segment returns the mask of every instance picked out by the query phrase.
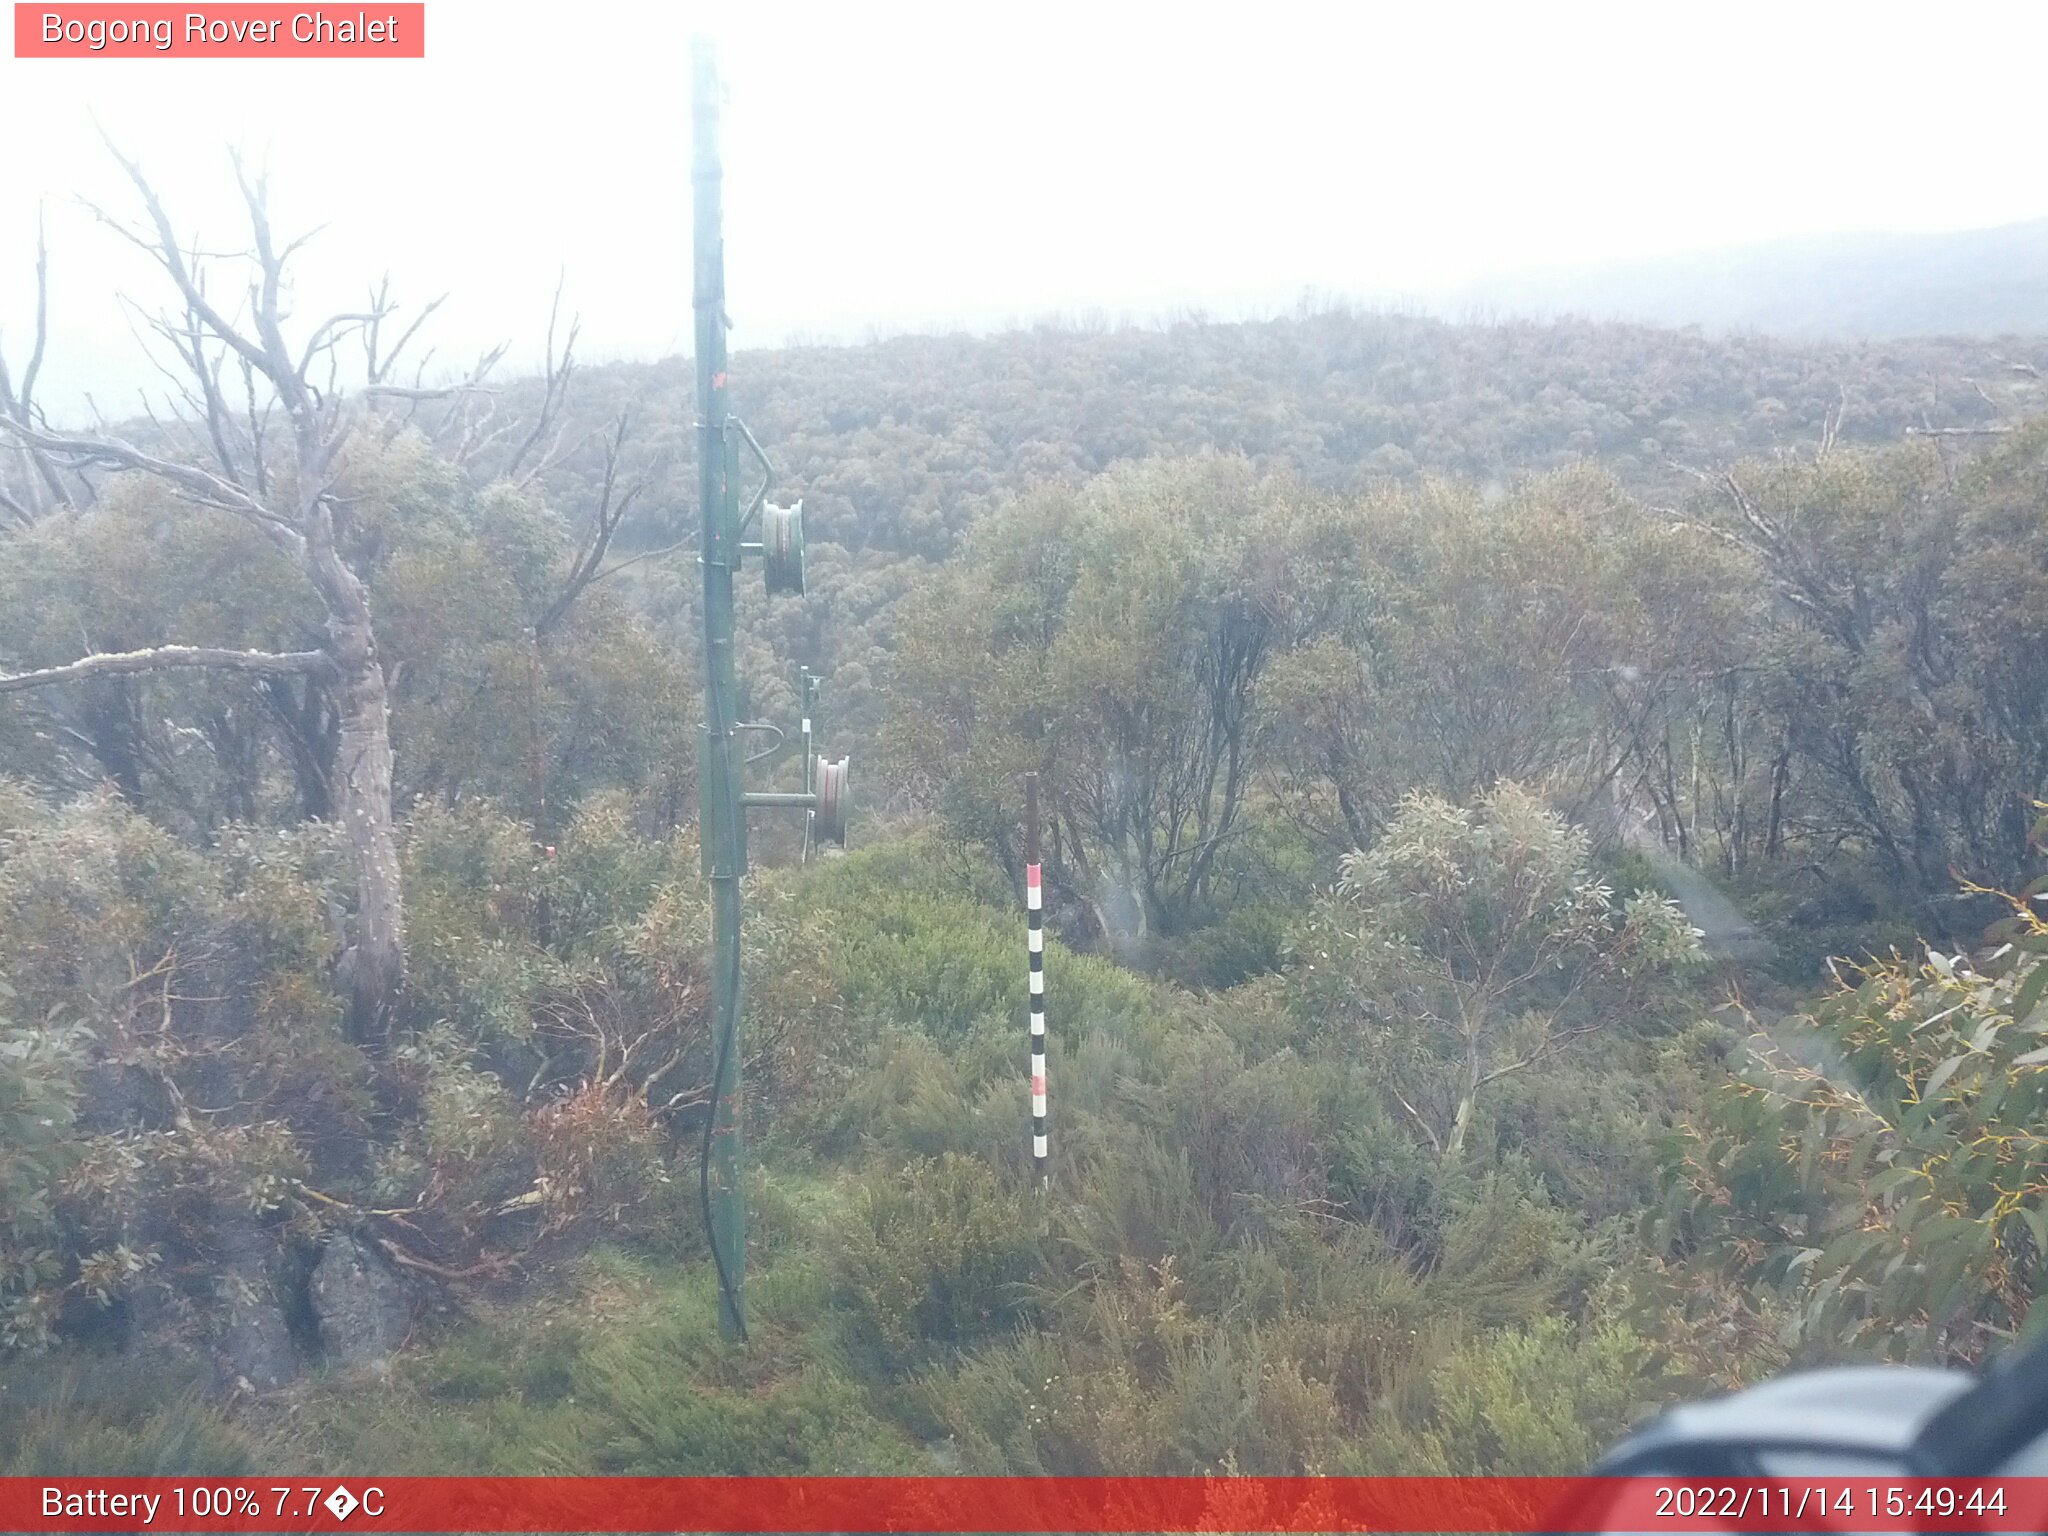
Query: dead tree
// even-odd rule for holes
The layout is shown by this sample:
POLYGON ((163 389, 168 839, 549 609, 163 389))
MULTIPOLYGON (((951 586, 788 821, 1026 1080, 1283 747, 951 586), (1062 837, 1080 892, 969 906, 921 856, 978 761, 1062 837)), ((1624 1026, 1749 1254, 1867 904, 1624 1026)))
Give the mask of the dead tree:
POLYGON ((388 683, 364 581, 344 556, 350 533, 350 511, 336 484, 340 451, 379 394, 412 399, 429 392, 392 384, 391 371, 431 305, 388 347, 380 345, 395 309, 384 287, 372 291, 365 309, 330 316, 287 340, 286 267, 306 237, 280 245, 272 233, 265 180, 233 163, 254 242, 245 257, 253 268, 245 301, 223 309, 209 291, 204 261, 178 234, 157 193, 134 161, 116 152, 147 216, 139 228, 100 216, 153 259, 174 288, 177 309, 149 323, 175 355, 177 430, 146 448, 106 433, 53 432, 33 406, 33 375, 43 347, 39 314, 35 356, 19 390, 0 382, 0 434, 11 438, 33 467, 34 510, 67 497, 61 473, 97 467, 149 476, 183 499, 232 513, 289 556, 323 605, 325 643, 310 651, 276 653, 169 645, 139 651, 90 655, 67 665, 0 677, 0 695, 81 679, 189 668, 232 669, 273 684, 307 677, 332 690, 338 722, 330 810, 345 832, 355 886, 355 914, 338 975, 358 1039, 382 1032, 405 979, 405 912, 393 822, 388 683), (352 391, 340 387, 340 346, 351 339, 363 347, 362 383, 352 391))
MULTIPOLYGON (((45 355, 47 340, 48 263, 45 230, 39 213, 36 254, 36 297, 30 350, 18 385, 8 368, 4 355, 0 355, 0 419, 27 428, 39 426, 43 420, 35 402, 35 391, 45 355)), ((47 454, 25 441, 15 445, 28 470, 18 491, 0 480, 0 515, 22 525, 32 524, 54 508, 71 508, 75 503, 60 471, 47 454)))

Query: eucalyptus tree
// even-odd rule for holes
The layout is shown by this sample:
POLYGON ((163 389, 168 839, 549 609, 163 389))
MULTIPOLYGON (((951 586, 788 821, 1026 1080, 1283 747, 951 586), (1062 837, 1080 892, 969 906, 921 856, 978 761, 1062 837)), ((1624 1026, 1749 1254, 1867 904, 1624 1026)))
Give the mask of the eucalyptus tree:
POLYGON ((1047 790, 1051 873, 1118 935, 1170 934, 1200 923, 1211 904, 1220 861, 1242 828, 1267 745, 1260 684, 1285 639, 1300 554, 1282 538, 1282 512, 1298 492, 1238 459, 1214 458, 1123 467, 1075 491, 1053 489, 1019 502, 978 529, 963 560, 945 570, 904 619, 893 679, 893 733, 901 771, 963 828, 1012 853, 1022 772, 1039 770, 1047 790))
POLYGON ((1304 573, 1288 650, 1276 660, 1266 682, 1274 739, 1272 786, 1278 797, 1318 840, 1344 849, 1371 846, 1412 790, 1463 802, 1503 781, 1542 785, 1573 818, 1596 821, 1628 764, 1644 710, 1640 690, 1616 686, 1622 677, 1661 677, 1673 664, 1659 634, 1668 617, 1653 606, 1664 597, 1642 573, 1671 564, 1670 555, 1652 556, 1659 532, 1610 475, 1581 467, 1523 482, 1500 494, 1437 478, 1310 506, 1287 533, 1304 573))
MULTIPOLYGON (((237 677, 257 683, 275 703, 296 757, 306 811, 337 823, 344 833, 356 900, 337 977, 359 1038, 384 1029, 407 972, 405 907, 394 822, 391 660, 373 609, 372 573, 391 536, 378 451, 412 431, 415 445, 397 459, 426 455, 446 468, 405 494, 450 492, 463 469, 533 479, 570 450, 555 421, 572 367, 573 329, 558 352, 551 323, 544 397, 532 423, 500 421, 480 379, 500 353, 488 354, 463 383, 429 388, 407 354, 438 299, 402 321, 387 281, 371 288, 363 307, 301 322, 290 312, 292 262, 310 236, 282 240, 272 227, 266 179, 233 162, 250 244, 235 256, 207 255, 179 228, 136 161, 114 151, 140 203, 139 223, 99 212, 101 222, 148 256, 169 287, 169 304, 149 322, 153 359, 173 385, 167 409, 122 433, 58 430, 34 402, 33 383, 45 346, 40 306, 31 366, 0 392, 0 440, 10 440, 31 472, 12 476, 8 505, 15 522, 55 525, 59 538, 113 493, 96 472, 147 483, 150 514, 175 506, 240 534, 220 541, 229 557, 204 575, 216 604, 252 580, 278 594, 256 637, 285 644, 151 642, 103 650, 87 632, 86 655, 0 673, 0 695, 179 673, 237 677)), ((530 627, 536 645, 601 574, 611 539, 633 498, 618 476, 619 432, 607 451, 603 501, 554 598, 539 600, 530 627)), ((145 562, 168 546, 139 537, 132 558, 145 562)))
POLYGON ((1336 890, 1314 910, 1297 953, 1293 985, 1306 1012, 1382 1064, 1387 1089, 1438 1157, 1455 1163, 1464 1150, 1484 1091, 1602 1029, 1619 1027, 1663 981, 1702 960, 1699 934, 1670 900, 1646 891, 1621 897, 1591 870, 1589 837, 1523 787, 1504 781, 1466 807, 1426 793, 1410 795, 1373 848, 1346 856, 1336 890))
POLYGON ((1998 437, 1989 450, 1959 459, 1928 440, 1877 453, 1827 450, 1812 457, 1738 466, 1719 477, 1692 522, 1746 561, 1765 619, 1748 642, 1752 667, 1797 793, 1786 814, 1803 840, 1829 853, 1846 845, 1865 853, 1898 890, 1922 897, 1946 894, 1957 874, 1984 883, 2015 883, 2028 865, 2033 802, 2048 786, 2048 673, 2040 664, 2048 602, 2048 539, 2039 512, 2048 482, 2048 423, 2037 421, 1998 437))

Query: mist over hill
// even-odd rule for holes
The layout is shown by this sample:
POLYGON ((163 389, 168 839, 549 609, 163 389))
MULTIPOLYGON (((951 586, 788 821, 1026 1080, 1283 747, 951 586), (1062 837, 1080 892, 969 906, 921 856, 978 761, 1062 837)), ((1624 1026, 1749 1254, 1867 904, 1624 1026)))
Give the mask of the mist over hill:
POLYGON ((1568 269, 1533 270, 1481 280, 1451 294, 1438 306, 1445 314, 1492 313, 1533 317, 1569 315, 1804 337, 1869 338, 1940 335, 2026 335, 2048 330, 2048 218, 1991 228, 1931 233, 1857 233, 1787 241, 1568 269))

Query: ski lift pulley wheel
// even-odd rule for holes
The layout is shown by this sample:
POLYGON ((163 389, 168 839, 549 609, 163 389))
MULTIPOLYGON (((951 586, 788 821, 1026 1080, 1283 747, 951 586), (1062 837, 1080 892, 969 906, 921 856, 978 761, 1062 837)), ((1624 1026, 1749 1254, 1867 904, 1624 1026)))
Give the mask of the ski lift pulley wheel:
POLYGON ((771 595, 805 595, 805 568, 802 505, 800 501, 789 507, 769 505, 762 509, 762 543, 765 589, 771 595))
POLYGON ((843 849, 847 840, 847 822, 850 809, 849 766, 847 757, 833 760, 820 757, 813 759, 817 801, 815 816, 815 835, 820 842, 830 841, 843 849))

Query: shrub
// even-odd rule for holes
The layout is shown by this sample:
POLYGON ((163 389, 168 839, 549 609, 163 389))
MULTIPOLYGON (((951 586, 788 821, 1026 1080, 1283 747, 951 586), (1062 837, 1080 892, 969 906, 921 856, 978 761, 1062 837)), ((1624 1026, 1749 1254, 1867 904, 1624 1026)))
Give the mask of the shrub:
POLYGON ((842 1287, 886 1349, 899 1358, 974 1341, 1012 1326, 1027 1314, 1021 1288, 1036 1272, 1031 1195, 1002 1188, 988 1165, 955 1152, 893 1170, 877 1169, 864 1176, 851 1193, 845 1217, 836 1235, 842 1287))
POLYGON ((1648 1223, 1651 1242, 1751 1296, 1775 1295, 1796 1309, 1788 1334, 1809 1358, 1876 1349, 1894 1358, 1976 1363, 1995 1345, 2048 1319, 2038 1300, 2048 1284, 2048 1144, 2037 1129, 2048 1106, 2048 925, 2033 908, 2047 881, 2015 899, 1998 947, 1979 959, 1931 948, 1917 965, 1898 956, 1855 974, 1808 1016, 1753 1035, 1739 1077, 1668 1143, 1668 1205, 1648 1223))
MULTIPOLYGON (((0 1220, 0 1347, 47 1347, 63 1269, 55 1192, 80 1155, 74 1130, 79 1076, 84 1064, 83 1031, 53 1026, 19 1029, 0 1016, 0 1211, 7 1213, 0 1220)), ((0 1007, 12 997, 11 991, 0 981, 0 1007)))
POLYGON ((1643 891, 1621 899, 1588 868, 1590 840, 1525 789, 1503 781, 1466 808, 1431 795, 1413 794, 1372 850, 1346 856, 1335 898, 1321 904, 1304 934, 1295 984, 1303 1009, 1377 1063, 1413 1124, 1447 1164, 1458 1163, 1483 1097, 1494 1098, 1493 1084, 1638 1011, 1670 978, 1701 963, 1699 936, 1673 902, 1643 891))
POLYGON ((1210 924, 1159 941, 1154 948, 1154 967, 1161 977, 1186 987, 1208 990, 1226 990, 1256 977, 1280 971, 1285 962, 1293 919, 1291 910, 1277 905, 1249 905, 1229 908, 1210 924))
MULTIPOLYGON (((198 953, 210 949, 222 915, 218 886, 201 857, 106 793, 84 796, 23 827, 0 828, 0 963, 32 1017, 62 1003, 87 1021, 134 1006, 139 978, 163 978, 171 962, 193 963, 198 953)), ((138 995, 149 1000, 162 988, 149 988, 138 995)))
POLYGON ((693 1207, 685 1198, 684 1181, 671 1173, 666 1160, 664 1139, 644 1099, 591 1083, 535 1113, 532 1124, 538 1164, 536 1184, 554 1227, 587 1222, 619 1238, 663 1230, 686 1218, 693 1207))
POLYGON ((1560 1476, 1581 1472, 1655 1403, 1661 1394, 1657 1376, 1647 1368, 1649 1342, 1619 1323, 1579 1327, 1562 1318, 1548 1316, 1521 1330, 1497 1330, 1458 1343, 1427 1377, 1421 1398, 1400 1417, 1378 1419, 1347 1471, 1369 1475, 1424 1475, 1560 1476))
POLYGON ((541 855, 528 828, 482 801, 464 801, 449 809, 422 803, 407 820, 403 847, 409 923, 409 993, 414 1016, 425 1026, 446 1020, 468 1039, 499 1050, 531 1043, 534 999, 557 970, 533 942, 541 875, 541 855))

